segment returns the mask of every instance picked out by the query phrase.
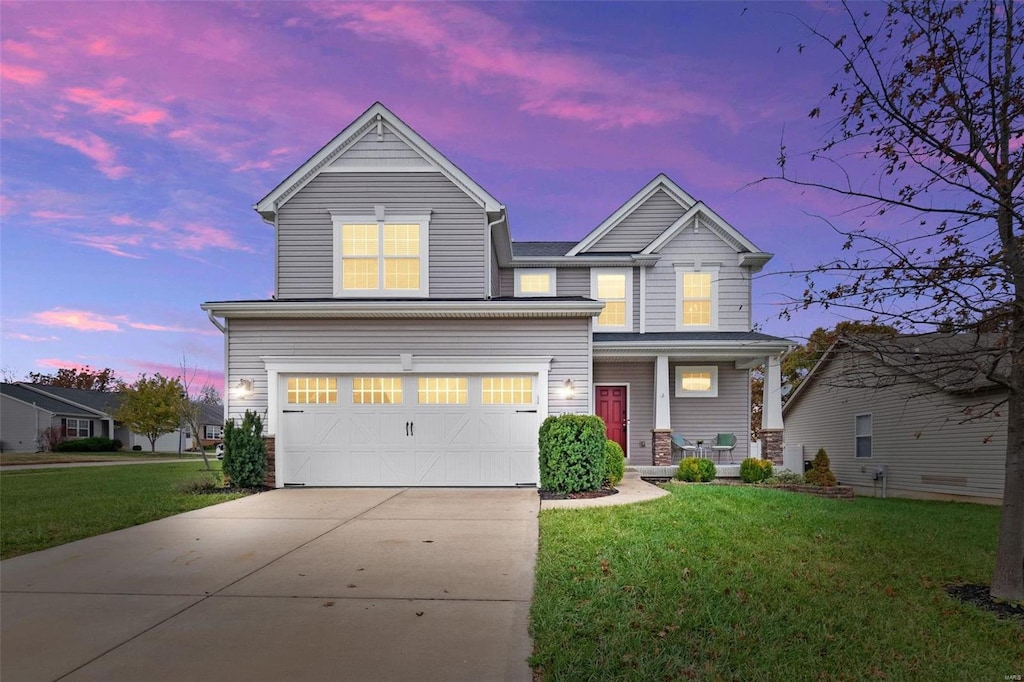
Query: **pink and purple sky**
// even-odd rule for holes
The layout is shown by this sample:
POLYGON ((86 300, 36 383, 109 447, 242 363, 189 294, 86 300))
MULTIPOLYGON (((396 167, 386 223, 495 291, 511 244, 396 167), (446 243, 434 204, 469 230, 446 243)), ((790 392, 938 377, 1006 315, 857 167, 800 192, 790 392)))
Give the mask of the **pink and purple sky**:
POLYGON ((800 312, 787 323, 777 317, 786 295, 799 295, 803 283, 779 273, 814 265, 837 254, 842 241, 812 213, 842 218, 837 200, 779 183, 748 184, 773 172, 783 130, 790 154, 812 147, 824 134, 828 123, 806 117, 830 87, 838 66, 827 50, 811 43, 798 20, 828 27, 844 19, 827 3, 597 3, 373 4, 274 2, 5 2, 0 3, 0 106, 2 110, 0 276, 1 365, 9 377, 70 366, 110 367, 130 382, 139 372, 175 374, 183 357, 222 385, 223 343, 198 304, 210 300, 269 298, 273 289, 273 233, 251 206, 377 99, 385 104, 508 207, 514 239, 578 240, 658 173, 663 171, 775 257, 755 284, 755 318, 765 332, 799 340, 815 328, 841 319, 820 311, 800 312))

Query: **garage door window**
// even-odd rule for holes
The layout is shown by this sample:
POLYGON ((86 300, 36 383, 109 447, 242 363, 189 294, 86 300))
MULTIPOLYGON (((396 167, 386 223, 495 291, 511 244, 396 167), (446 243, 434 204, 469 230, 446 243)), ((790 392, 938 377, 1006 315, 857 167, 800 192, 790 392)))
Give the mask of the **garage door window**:
POLYGON ((338 400, 337 381, 336 377, 292 377, 288 379, 287 398, 289 404, 336 404, 338 400))
POLYGON ((402 379, 398 377, 353 377, 352 404, 394 404, 398 405, 403 403, 402 379))
POLYGON ((531 377, 483 377, 482 382, 482 403, 486 405, 525 405, 533 403, 533 389, 531 377))
POLYGON ((464 377, 424 377, 418 379, 418 404, 466 404, 468 400, 468 380, 464 377))

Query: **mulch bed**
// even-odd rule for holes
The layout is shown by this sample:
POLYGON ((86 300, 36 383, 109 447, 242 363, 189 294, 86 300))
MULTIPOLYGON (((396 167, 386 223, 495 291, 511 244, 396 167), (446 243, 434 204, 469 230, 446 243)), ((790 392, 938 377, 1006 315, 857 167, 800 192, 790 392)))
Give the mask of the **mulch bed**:
POLYGON ((956 584, 947 586, 946 591, 950 596, 963 602, 993 613, 1000 618, 1018 620, 1024 625, 1024 605, 994 600, 989 593, 990 586, 981 584, 956 584))
POLYGON ((598 490, 564 494, 546 490, 540 490, 539 493, 542 500, 588 499, 598 498, 618 494, 618 490, 612 487, 603 487, 598 490))

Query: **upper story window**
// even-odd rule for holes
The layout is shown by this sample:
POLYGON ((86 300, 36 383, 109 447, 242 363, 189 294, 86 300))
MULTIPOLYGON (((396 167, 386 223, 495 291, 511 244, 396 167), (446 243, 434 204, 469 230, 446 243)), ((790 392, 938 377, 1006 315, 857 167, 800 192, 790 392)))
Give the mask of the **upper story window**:
POLYGON ((515 297, 531 297, 556 296, 556 270, 552 268, 540 269, 530 268, 532 269, 515 269, 515 297))
POLYGON ((676 268, 678 298, 677 309, 677 330, 713 330, 718 328, 718 268, 676 268))
POLYGON ((632 331, 632 270, 628 268, 593 268, 591 272, 591 297, 604 302, 605 306, 596 323, 595 329, 601 331, 615 330, 622 331, 632 331))
POLYGON ((334 228, 334 295, 338 297, 424 297, 428 295, 428 216, 390 216, 385 219, 351 217, 334 214, 333 218, 334 228))

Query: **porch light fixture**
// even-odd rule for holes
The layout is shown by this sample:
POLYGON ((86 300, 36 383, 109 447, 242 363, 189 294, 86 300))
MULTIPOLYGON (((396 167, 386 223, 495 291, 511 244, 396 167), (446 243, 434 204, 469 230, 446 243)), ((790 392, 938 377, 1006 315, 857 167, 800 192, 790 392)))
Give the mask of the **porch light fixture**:
POLYGON ((575 394, 575 386, 573 381, 571 378, 567 378, 563 383, 561 391, 561 395, 563 399, 570 399, 574 398, 575 394))
POLYGON ((231 390, 232 395, 237 398, 246 398, 252 394, 253 390, 253 379, 243 379, 238 380, 240 381, 231 390))

